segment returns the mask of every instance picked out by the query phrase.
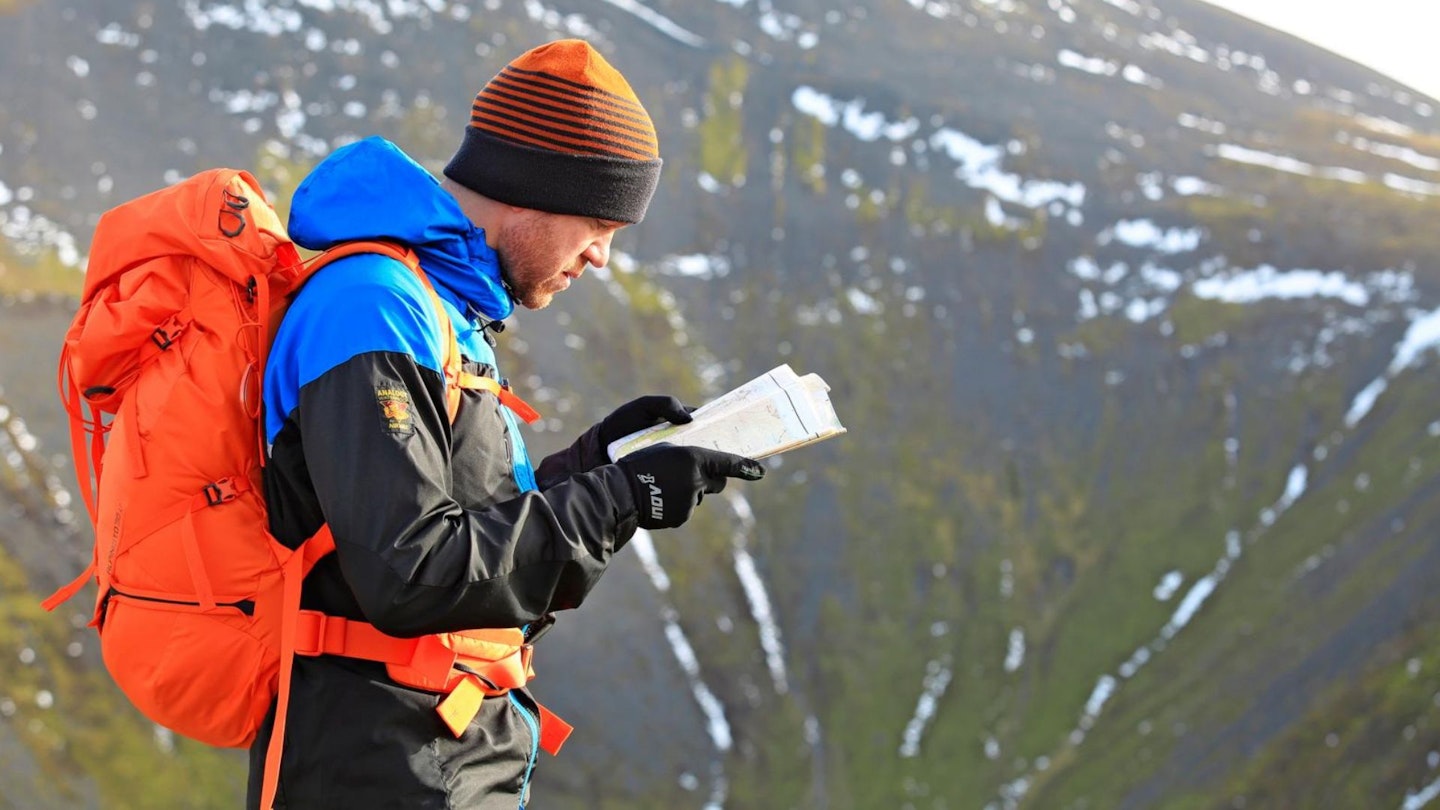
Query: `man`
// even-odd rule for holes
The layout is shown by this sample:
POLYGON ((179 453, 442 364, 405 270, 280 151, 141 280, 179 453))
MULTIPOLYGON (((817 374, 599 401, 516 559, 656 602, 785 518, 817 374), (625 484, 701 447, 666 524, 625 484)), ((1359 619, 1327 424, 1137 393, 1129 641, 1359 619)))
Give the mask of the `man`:
MULTIPOLYGON (((642 397, 621 408, 536 469, 529 462, 504 388, 464 391, 452 422, 447 406, 444 325, 427 280, 454 329, 466 373, 499 380, 491 336, 515 306, 542 308, 592 266, 605 266, 614 232, 643 218, 662 165, 652 122, 625 79, 589 45, 571 40, 551 43, 520 55, 478 93, 464 140, 438 182, 391 144, 375 137, 337 150, 304 180, 291 203, 290 234, 303 247, 322 250, 358 240, 384 240, 416 252, 424 280, 398 259, 370 252, 338 260, 318 271, 295 298, 272 343, 265 378, 265 421, 270 450, 265 483, 273 534, 293 548, 328 524, 337 552, 323 559, 304 582, 301 607, 369 625, 384 635, 406 638, 481 628, 522 628, 529 643, 554 611, 577 607, 634 531, 683 524, 704 494, 721 491, 728 477, 758 480, 764 468, 742 456, 664 445, 609 464, 605 444, 651 423, 689 421, 688 411, 671 397, 642 397)), ((523 808, 546 715, 523 688, 511 688, 467 667, 450 674, 486 690, 477 714, 452 732, 444 689, 419 689, 376 660, 329 654, 295 657, 276 808, 523 808)), ((257 805, 273 714, 251 751, 250 807, 257 805)))

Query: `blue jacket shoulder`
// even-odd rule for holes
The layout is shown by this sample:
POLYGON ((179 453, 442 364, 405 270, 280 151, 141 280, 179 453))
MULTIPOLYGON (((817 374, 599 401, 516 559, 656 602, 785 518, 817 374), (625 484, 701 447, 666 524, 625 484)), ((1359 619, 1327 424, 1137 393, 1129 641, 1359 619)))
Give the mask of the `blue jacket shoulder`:
POLYGON ((299 404, 299 389, 355 356, 381 351, 408 355, 419 365, 441 373, 440 323, 433 302, 420 280, 404 264, 377 254, 363 254, 341 259, 317 271, 296 296, 283 319, 270 349, 265 377, 266 433, 272 442, 289 413, 299 404))

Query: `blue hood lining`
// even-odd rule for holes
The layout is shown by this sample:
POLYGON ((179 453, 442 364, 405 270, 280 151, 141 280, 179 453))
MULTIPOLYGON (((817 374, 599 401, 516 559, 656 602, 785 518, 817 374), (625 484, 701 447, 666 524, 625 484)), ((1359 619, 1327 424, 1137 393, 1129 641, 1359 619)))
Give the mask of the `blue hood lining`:
POLYGON ((340 243, 361 240, 391 240, 413 248, 439 293, 471 319, 476 313, 488 320, 504 319, 513 313, 514 303, 503 284, 498 258, 486 243, 483 231, 470 222, 452 195, 445 191, 428 171, 388 140, 375 136, 339 148, 325 159, 303 180, 293 196, 288 228, 292 240, 310 250, 324 250, 340 243))

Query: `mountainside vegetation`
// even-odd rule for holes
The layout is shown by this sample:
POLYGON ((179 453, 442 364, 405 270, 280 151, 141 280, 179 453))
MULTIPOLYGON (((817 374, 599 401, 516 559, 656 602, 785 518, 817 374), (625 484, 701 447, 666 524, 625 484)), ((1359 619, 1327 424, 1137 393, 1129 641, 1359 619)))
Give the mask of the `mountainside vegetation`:
POLYGON ((504 371, 545 415, 526 439, 538 459, 635 394, 670 392, 695 405, 782 362, 824 376, 848 435, 771 460, 766 480, 708 499, 690 526, 633 540, 584 608, 564 617, 537 651, 535 693, 578 729, 561 757, 542 762, 534 803, 547 808, 1317 808, 1418 807, 1440 791, 1440 482, 1440 230, 1440 104, 1358 65, 1194 0, 864 0, 855 3, 510 1, 0 2, 0 516, 0 807, 235 807, 244 798, 245 756, 180 740, 135 714, 105 676, 84 593, 52 616, 36 600, 83 569, 90 545, 53 381, 60 340, 77 303, 90 233, 104 209, 211 165, 252 169, 282 212, 298 179, 338 144, 379 132, 437 173, 459 140, 475 90, 521 50, 559 36, 585 36, 626 74, 656 121, 666 168, 648 218, 618 235, 610 268, 590 271, 549 310, 518 315, 500 340, 504 371))

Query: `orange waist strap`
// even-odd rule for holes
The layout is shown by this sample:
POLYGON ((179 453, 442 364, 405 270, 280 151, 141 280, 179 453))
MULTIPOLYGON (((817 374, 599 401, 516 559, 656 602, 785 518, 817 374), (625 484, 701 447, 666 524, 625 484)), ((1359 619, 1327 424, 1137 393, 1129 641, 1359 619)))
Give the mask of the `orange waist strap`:
MULTIPOLYGON (((386 635, 370 624, 302 609, 298 618, 296 655, 333 655, 385 663, 391 679, 409 687, 446 694, 435 710, 457 738, 461 736, 480 709, 485 698, 499 696, 524 686, 534 675, 531 663, 533 647, 525 643, 521 630, 481 630, 403 638, 386 635)), ((537 703, 541 748, 554 755, 574 729, 537 703)))

